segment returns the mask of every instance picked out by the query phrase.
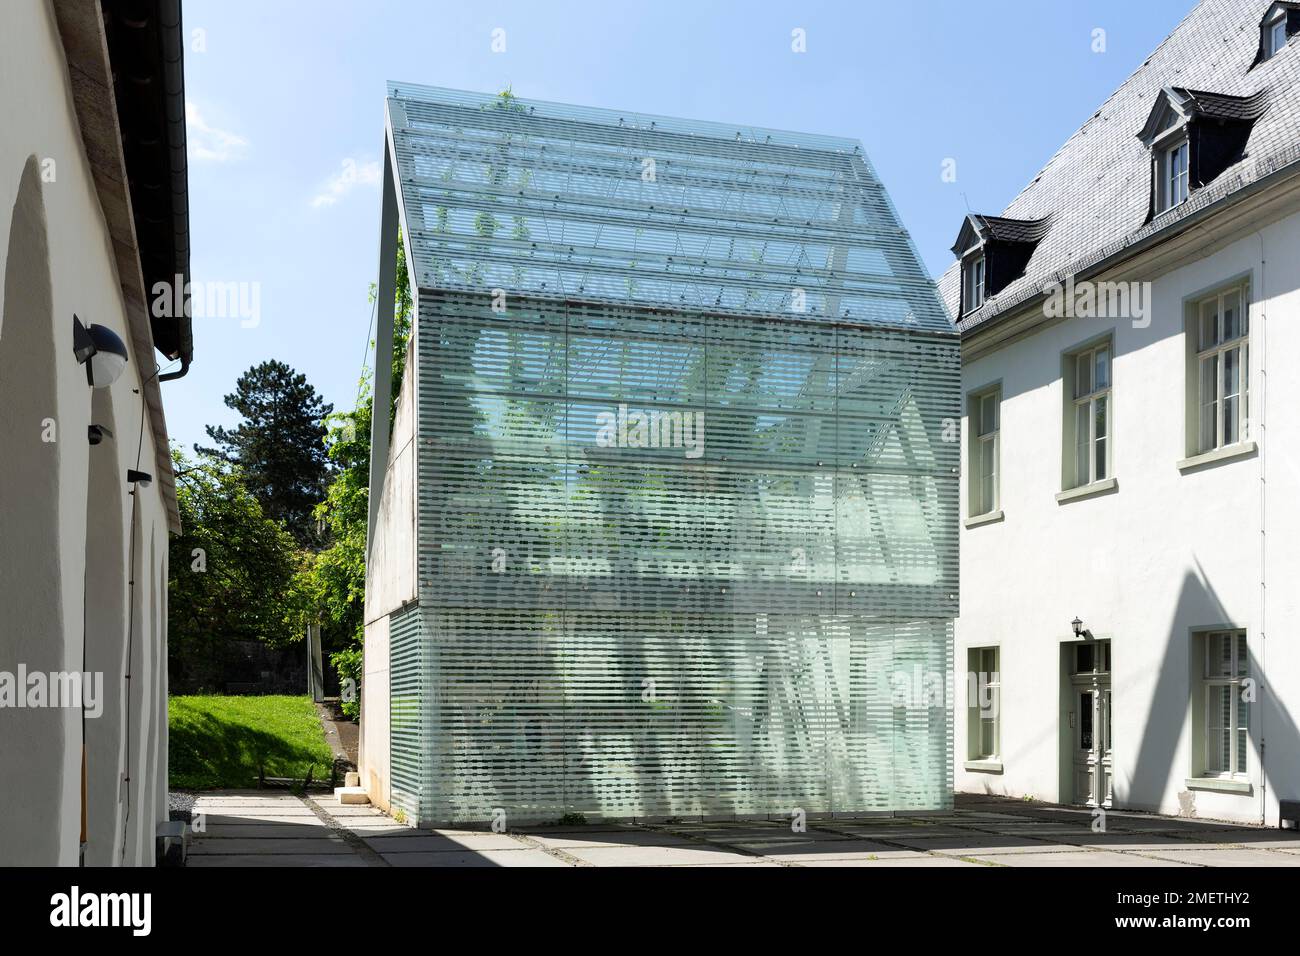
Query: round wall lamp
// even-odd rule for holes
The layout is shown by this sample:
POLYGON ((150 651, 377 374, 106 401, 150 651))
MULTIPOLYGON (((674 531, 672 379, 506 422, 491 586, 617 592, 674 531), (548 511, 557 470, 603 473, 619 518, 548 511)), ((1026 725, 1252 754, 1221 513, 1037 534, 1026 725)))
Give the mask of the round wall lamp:
POLYGON ((75 356, 79 364, 86 366, 88 384, 93 388, 103 388, 109 386, 120 376, 128 361, 128 354, 126 346, 117 334, 105 326, 93 324, 87 328, 74 313, 73 343, 75 356))

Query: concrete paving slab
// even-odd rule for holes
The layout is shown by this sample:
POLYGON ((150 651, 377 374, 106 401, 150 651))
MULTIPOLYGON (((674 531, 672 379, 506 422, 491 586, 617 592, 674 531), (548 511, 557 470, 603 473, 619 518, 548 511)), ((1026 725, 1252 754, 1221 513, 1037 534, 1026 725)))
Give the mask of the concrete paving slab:
POLYGON ((318 837, 303 837, 290 839, 226 838, 195 839, 191 844, 189 852, 194 855, 231 854, 260 854, 265 855, 288 854, 331 854, 338 853, 352 855, 354 851, 338 836, 322 836, 318 837))
POLYGON ((316 821, 311 824, 226 824, 208 825, 203 832, 192 831, 192 840, 235 838, 278 839, 294 839, 306 837, 319 837, 329 833, 329 829, 322 822, 316 821))
POLYGON ((246 813, 261 817, 317 817, 310 807, 299 804, 269 804, 253 806, 232 806, 228 804, 194 804, 195 813, 219 813, 228 816, 237 816, 241 813, 246 813))
POLYGON ((1084 835, 1057 837, 1059 842, 1072 844, 1080 847, 1142 852, 1152 850, 1188 848, 1196 843, 1180 835, 1137 832, 1125 832, 1089 833, 1084 835))
POLYGON ((281 813, 271 814, 258 812, 254 813, 205 813, 204 818, 206 826, 233 824, 245 825, 266 824, 291 825, 296 824, 311 825, 320 823, 319 819, 310 814, 306 815, 285 814, 281 813))
POLYGON ((363 835, 378 835, 401 834, 414 829, 404 824, 399 824, 388 818, 374 820, 355 820, 341 819, 334 821, 338 826, 363 835))
POLYGON ((818 857, 799 861, 798 866, 805 867, 827 868, 832 867, 863 867, 876 868, 895 867, 918 868, 939 868, 974 867, 979 865, 955 858, 923 854, 870 858, 856 857, 831 859, 818 857))
POLYGON ((1279 830, 1270 828, 1244 828, 1242 829, 1219 829, 1198 831, 1187 835, 1189 839, 1182 841, 1185 847, 1189 842, 1238 845, 1256 848, 1300 850, 1300 836, 1291 836, 1279 830))
POLYGON ((739 847, 764 858, 784 862, 802 862, 813 859, 831 859, 903 857, 924 855, 918 851, 901 849, 863 840, 842 840, 838 841, 820 841, 794 845, 749 843, 744 844, 739 847))
POLYGON ((512 850, 527 847, 524 843, 505 834, 483 833, 448 833, 408 830, 406 834, 386 836, 373 836, 363 835, 366 844, 381 854, 409 852, 438 852, 512 850))
POLYGON ((597 847, 578 847, 564 850, 570 855, 584 862, 599 866, 643 867, 662 866, 685 866, 723 863, 744 862, 754 859, 743 854, 730 852, 717 848, 689 846, 601 846, 597 847))
POLYGON ((488 867, 568 867, 572 865, 541 850, 526 847, 516 850, 489 850, 478 852, 433 852, 383 853, 384 860, 395 867, 483 868, 488 867))
POLYGON ((277 854, 223 855, 198 855, 190 857, 186 862, 187 867, 252 867, 263 868, 286 867, 363 867, 369 864, 354 854, 299 854, 277 853, 277 854))
POLYGON ((1134 868, 1180 866, 1185 865, 1177 861, 1162 860, 1133 854, 1112 852, 1103 850, 1095 851, 1078 850, 1065 852, 987 854, 973 855, 969 858, 982 863, 1013 867, 1067 867, 1071 868, 1116 867, 1134 868))
POLYGON ((897 838, 890 841, 908 848, 926 851, 942 852, 948 855, 971 856, 987 854, 1019 852, 1025 850, 1072 849, 1068 844, 1059 844, 1020 837, 986 833, 966 833, 952 836, 931 837, 927 836, 910 836, 897 838))
POLYGON ((834 833, 812 829, 802 833, 794 832, 788 827, 759 828, 681 829, 672 827, 670 832, 683 836, 715 842, 730 844, 745 842, 762 842, 766 843, 791 842, 833 841, 841 838, 834 833))
POLYGON ((699 846, 699 843, 679 835, 659 831, 643 830, 612 833, 607 832, 595 833, 586 836, 579 834, 567 834, 563 836, 551 836, 538 833, 526 834, 532 839, 548 847, 567 850, 580 847, 663 846, 699 846))
POLYGON ((1300 855, 1279 851, 1264 849, 1221 847, 1208 847, 1204 849, 1174 850, 1161 850, 1153 852, 1150 856, 1194 865, 1211 866, 1283 867, 1293 867, 1300 866, 1300 855))

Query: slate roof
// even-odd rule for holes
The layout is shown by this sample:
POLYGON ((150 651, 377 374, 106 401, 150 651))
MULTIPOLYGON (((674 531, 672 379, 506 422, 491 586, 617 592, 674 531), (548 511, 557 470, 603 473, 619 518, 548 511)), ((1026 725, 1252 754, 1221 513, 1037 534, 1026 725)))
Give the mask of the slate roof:
MULTIPOLYGON (((1028 186, 994 219, 1037 220, 1051 216, 1051 224, 1029 261, 1024 274, 956 323, 963 335, 1004 315, 1017 305, 1038 296, 1046 285, 1083 270, 1167 228, 1264 177, 1300 161, 1300 40, 1295 39, 1276 55, 1252 68, 1259 45, 1260 23, 1272 0, 1202 0, 1132 75, 1058 151, 1028 186), (1172 86, 1192 94, 1205 111, 1238 111, 1268 104, 1252 128, 1244 157, 1181 205, 1148 221, 1151 168, 1150 152, 1137 137, 1163 90, 1172 86), (1231 98, 1252 98, 1249 106, 1231 98)), ((958 312, 961 270, 955 260, 939 281, 939 290, 951 316, 958 312)))
POLYGON ((975 214, 969 214, 953 248, 954 254, 959 255, 969 247, 966 243, 970 230, 978 230, 979 235, 986 239, 1012 242, 1035 243, 1041 240, 1050 227, 1051 220, 1050 216, 1034 220, 1022 220, 975 214))
POLYGON ((1268 97, 1268 88, 1262 88, 1250 96, 1228 96, 1211 92, 1181 88, 1174 88, 1181 95, 1190 99, 1197 114, 1210 118, 1239 121, 1244 120, 1254 120, 1261 116, 1267 107, 1268 97))

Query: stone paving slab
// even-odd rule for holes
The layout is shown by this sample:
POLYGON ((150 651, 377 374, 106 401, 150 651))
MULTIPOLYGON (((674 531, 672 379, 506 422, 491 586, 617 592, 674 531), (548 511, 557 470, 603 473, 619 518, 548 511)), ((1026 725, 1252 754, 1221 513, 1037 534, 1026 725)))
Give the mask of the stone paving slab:
POLYGON ((904 847, 917 850, 941 852, 951 855, 975 855, 1029 851, 1041 851, 1057 849, 1071 849, 1070 845, 997 834, 968 832, 963 834, 936 837, 922 836, 905 836, 891 839, 892 842, 904 847))
POLYGON ((474 851, 513 850, 526 846, 519 840, 505 834, 487 833, 451 833, 410 830, 406 835, 384 836, 362 836, 368 846, 382 854, 409 852, 474 851))
POLYGON ((813 859, 892 858, 904 858, 925 855, 916 850, 907 850, 862 840, 833 840, 806 843, 797 845, 748 843, 740 845, 741 848, 769 859, 784 862, 802 863, 813 859))
POLYGON ((855 857, 830 859, 816 858, 800 861, 799 866, 804 867, 824 868, 833 867, 847 867, 890 868, 894 867, 917 868, 938 868, 975 867, 980 865, 957 858, 922 854, 871 858, 855 857))
POLYGON ((205 811, 195 811, 204 813, 205 825, 255 825, 259 824, 276 825, 292 825, 299 824, 308 826, 321 823, 319 819, 310 813, 303 815, 282 813, 270 814, 259 812, 248 812, 244 813, 227 811, 219 813, 209 813, 205 811))
POLYGON ((1162 867, 1187 865, 1176 861, 1157 859, 1133 854, 1104 851, 1075 850, 1063 852, 990 854, 982 854, 968 858, 987 864, 1012 867, 1079 867, 1083 868, 1100 867, 1162 867))
POLYGON ((575 847, 564 852, 584 862, 599 866, 641 867, 660 866, 685 866, 711 864, 753 862, 754 857, 705 846, 619 846, 575 847))
POLYGON ((1184 847, 1190 842, 1235 845, 1256 848, 1300 850, 1300 837, 1288 836, 1281 831, 1272 829, 1260 830, 1242 828, 1230 830, 1207 830, 1190 834, 1188 839, 1181 842, 1184 847))
POLYGON ((392 821, 392 818, 372 806, 361 804, 339 804, 333 797, 322 800, 316 800, 310 801, 332 816, 343 818, 358 818, 377 817, 392 821))
POLYGON ((881 867, 1030 866, 1053 867, 1300 866, 1300 834, 1226 823, 1117 811, 1107 813, 1107 833, 1092 833, 1092 811, 1007 800, 965 800, 954 812, 929 815, 809 819, 807 832, 795 833, 786 820, 696 820, 650 824, 608 822, 587 826, 536 826, 500 835, 472 824, 428 830, 400 824, 374 807, 338 805, 327 794, 307 797, 262 791, 199 793, 193 809, 204 816, 206 831, 194 836, 190 866, 352 866, 375 865, 461 867, 591 866, 798 867, 881 867))
POLYGON ((324 823, 317 820, 310 823, 304 822, 300 824, 222 824, 208 825, 203 832, 192 832, 191 837, 194 841, 226 838, 285 839, 294 839, 304 837, 318 837, 330 832, 324 823))
POLYGON ((197 855, 189 857, 185 866, 206 867, 364 867, 368 863, 354 854, 297 854, 276 852, 241 855, 229 854, 197 855))
POLYGON ((1136 832, 1108 832, 1104 833, 1090 833, 1061 839, 1060 842, 1067 843, 1083 848, 1109 849, 1119 851, 1136 851, 1143 852, 1166 849, 1181 849, 1194 848, 1196 843, 1182 835, 1136 832))
POLYGON ((1256 849, 1240 847, 1209 847, 1202 849, 1174 850, 1163 849, 1149 853, 1150 857, 1203 866, 1292 867, 1300 866, 1300 855, 1265 849, 1256 849))
POLYGON ((733 844, 744 842, 788 842, 833 841, 841 838, 832 832, 810 829, 806 832, 796 832, 786 826, 767 828, 725 828, 691 829, 673 827, 670 832, 682 836, 722 843, 733 844))
POLYGON ((548 847, 566 850, 587 847, 654 846, 698 846, 702 844, 679 835, 652 830, 615 833, 593 833, 589 835, 578 833, 567 833, 561 836, 544 835, 539 833, 526 834, 532 839, 548 847))
POLYGON ((317 836, 295 838, 290 840, 278 839, 233 838, 199 839, 192 842, 189 851, 193 855, 274 853, 285 852, 296 854, 353 854, 353 850, 339 837, 317 836))
POLYGON ((386 853, 382 855, 386 862, 395 867, 462 867, 469 868, 498 867, 568 867, 570 864, 539 849, 523 847, 513 850, 493 850, 457 852, 420 852, 386 853))

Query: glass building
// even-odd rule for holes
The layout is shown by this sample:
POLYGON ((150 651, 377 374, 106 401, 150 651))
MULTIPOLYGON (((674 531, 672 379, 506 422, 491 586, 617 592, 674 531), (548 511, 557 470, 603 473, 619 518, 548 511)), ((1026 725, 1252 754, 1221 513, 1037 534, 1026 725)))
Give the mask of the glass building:
POLYGON ((377 368, 384 367, 391 320, 393 243, 402 229, 416 314, 395 424, 375 423, 361 773, 372 800, 418 823, 700 816, 819 814, 942 809, 951 806, 951 628, 957 605, 959 344, 933 286, 859 143, 851 140, 390 83, 377 368))

